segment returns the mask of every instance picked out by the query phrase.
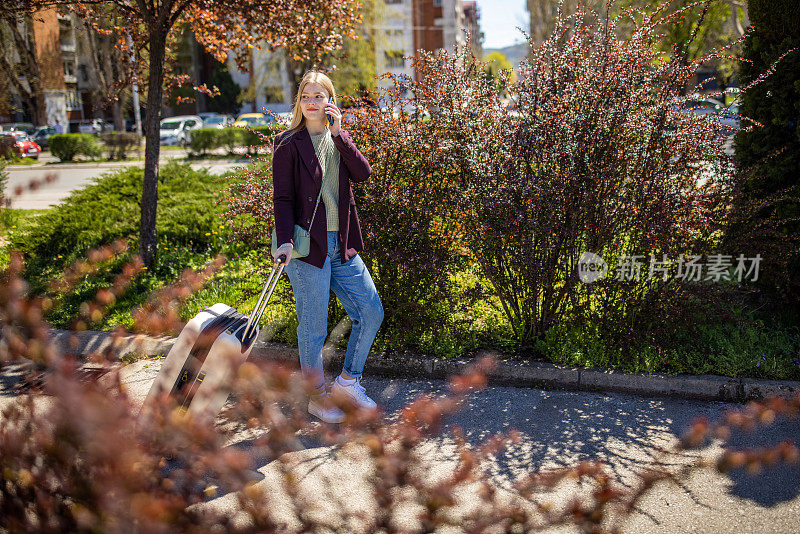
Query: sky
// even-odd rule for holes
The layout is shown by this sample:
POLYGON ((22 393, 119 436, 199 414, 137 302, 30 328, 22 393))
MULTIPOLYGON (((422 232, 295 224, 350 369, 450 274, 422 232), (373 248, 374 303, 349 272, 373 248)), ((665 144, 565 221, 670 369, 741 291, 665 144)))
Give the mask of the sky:
POLYGON ((524 36, 515 28, 520 25, 527 32, 529 27, 529 17, 526 7, 526 0, 477 0, 480 13, 480 25, 484 35, 483 48, 501 48, 524 41, 524 36))

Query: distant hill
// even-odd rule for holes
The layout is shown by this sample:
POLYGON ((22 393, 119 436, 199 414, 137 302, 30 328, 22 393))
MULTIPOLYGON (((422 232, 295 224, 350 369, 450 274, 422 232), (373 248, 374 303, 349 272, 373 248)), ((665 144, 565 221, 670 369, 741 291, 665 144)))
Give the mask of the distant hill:
POLYGON ((521 43, 502 48, 484 48, 483 52, 485 56, 494 51, 503 53, 513 65, 515 70, 518 69, 520 62, 527 56, 528 50, 528 46, 526 42, 521 43))

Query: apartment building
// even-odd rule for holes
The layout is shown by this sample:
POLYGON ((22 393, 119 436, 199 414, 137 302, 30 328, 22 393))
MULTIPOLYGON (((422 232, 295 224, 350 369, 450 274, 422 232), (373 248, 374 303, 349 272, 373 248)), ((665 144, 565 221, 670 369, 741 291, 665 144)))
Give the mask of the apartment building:
MULTIPOLYGON (((108 115, 105 109, 99 109, 96 101, 98 82, 95 63, 90 56, 91 52, 86 45, 88 30, 74 13, 62 14, 53 9, 40 10, 33 16, 34 38, 35 42, 24 46, 36 50, 36 59, 42 82, 44 111, 38 120, 32 110, 27 108, 19 94, 11 93, 15 106, 18 110, 9 120, 42 123, 53 125, 57 120, 64 126, 66 131, 77 132, 80 123, 98 116, 104 117, 108 115)), ((19 61, 19 55, 14 58, 19 61)))
MULTIPOLYGON (((476 0, 385 0, 387 14, 384 25, 385 37, 382 47, 376 53, 376 73, 388 72, 406 76, 410 79, 419 79, 420 74, 413 68, 410 58, 419 50, 434 52, 442 49, 453 50, 456 44, 463 45, 466 41, 465 28, 472 35, 471 46, 473 53, 478 57, 482 57, 483 33, 480 28, 480 13, 476 0)), ((390 81, 382 81, 382 85, 387 86, 390 81)))
MULTIPOLYGON (((415 0, 384 0, 385 6, 383 21, 377 31, 381 36, 375 40, 375 74, 391 73, 401 78, 413 79, 414 71, 409 58, 415 54, 413 25, 415 0)), ((391 84, 391 80, 380 80, 380 85, 388 88, 391 84)))
POLYGON ((93 88, 87 73, 87 60, 79 58, 78 47, 78 39, 77 16, 73 14, 62 15, 58 14, 58 18, 60 50, 61 54, 61 64, 64 80, 64 106, 67 122, 61 120, 62 124, 69 124, 69 131, 77 131, 77 125, 82 121, 90 117, 85 114, 83 102, 88 100, 88 92, 93 88))
MULTIPOLYGON (((70 43, 62 43, 62 36, 60 19, 55 9, 40 10, 32 19, 34 43, 23 43, 27 50, 33 49, 40 74, 42 93, 38 98, 34 95, 34 100, 38 113, 28 107, 20 94, 11 88, 11 101, 17 111, 3 120, 22 122, 33 122, 37 126, 41 123, 54 124, 57 119, 63 124, 67 124, 67 89, 62 56, 62 48, 70 43)), ((22 58, 13 43, 7 51, 8 60, 13 64, 22 63, 22 58)), ((33 92, 27 80, 23 78, 19 80, 24 90, 33 92)), ((26 34, 20 26, 22 35, 26 34)))
MULTIPOLYGON (((465 36, 462 30, 465 26, 465 18, 463 0, 413 0, 414 50, 424 50, 434 52, 440 49, 453 49, 456 44, 461 45, 465 44, 465 36)), ((415 72, 415 78, 419 78, 419 73, 415 72)))
POLYGON ((463 0, 464 23, 465 27, 469 32, 471 37, 471 48, 474 55, 480 59, 483 55, 483 39, 484 35, 480 27, 480 11, 478 6, 476 0, 463 0))
POLYGON ((241 113, 252 112, 260 112, 265 108, 277 113, 291 111, 293 105, 292 96, 291 78, 288 72, 284 55, 281 50, 271 51, 253 49, 249 72, 240 72, 232 56, 228 61, 228 69, 233 79, 246 93, 241 113))

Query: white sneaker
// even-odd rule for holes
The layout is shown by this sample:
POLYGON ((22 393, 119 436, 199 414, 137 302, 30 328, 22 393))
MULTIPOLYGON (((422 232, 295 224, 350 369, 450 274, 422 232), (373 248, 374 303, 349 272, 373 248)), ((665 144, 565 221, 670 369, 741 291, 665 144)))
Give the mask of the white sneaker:
POLYGON ((355 379, 353 383, 348 385, 345 385, 341 383, 338 377, 336 378, 331 389, 331 394, 339 394, 346 395, 348 399, 355 403, 358 407, 370 410, 377 408, 377 404, 370 397, 366 395, 365 388, 360 383, 360 379, 355 379))
POLYGON ((309 402, 308 407, 308 412, 327 423, 341 423, 345 417, 345 413, 340 409, 330 404, 329 394, 321 395, 321 399, 316 400, 312 398, 309 402))

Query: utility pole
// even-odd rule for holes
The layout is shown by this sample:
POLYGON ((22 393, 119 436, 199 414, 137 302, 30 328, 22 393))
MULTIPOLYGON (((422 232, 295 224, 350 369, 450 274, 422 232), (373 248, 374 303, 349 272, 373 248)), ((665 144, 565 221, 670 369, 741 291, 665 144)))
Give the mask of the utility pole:
MULTIPOLYGON (((133 102, 133 107, 136 132, 140 139, 142 138, 142 130, 140 106, 136 73, 134 71, 133 76, 132 90, 133 102)), ((131 55, 131 64, 134 65, 136 64, 132 40, 129 33, 127 35, 127 41, 131 55)))

